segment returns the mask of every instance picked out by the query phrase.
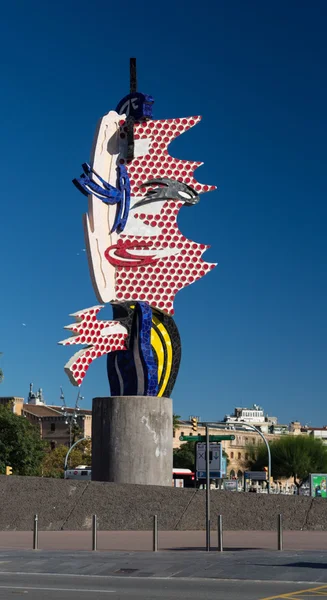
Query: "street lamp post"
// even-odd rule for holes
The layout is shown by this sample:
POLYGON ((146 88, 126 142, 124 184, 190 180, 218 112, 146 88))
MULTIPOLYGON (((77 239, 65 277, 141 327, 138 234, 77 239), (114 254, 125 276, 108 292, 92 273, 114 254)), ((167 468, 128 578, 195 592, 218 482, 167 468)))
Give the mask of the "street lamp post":
POLYGON ((66 473, 68 461, 69 456, 74 447, 78 444, 83 441, 89 440, 91 439, 90 436, 86 436, 84 437, 79 439, 69 448, 65 458, 64 467, 64 473, 66 473))
POLYGON ((72 448, 72 430, 73 426, 77 424, 77 420, 79 415, 80 408, 79 405, 79 401, 84 399, 79 390, 78 393, 73 412, 71 413, 68 412, 64 394, 61 386, 60 400, 62 401, 62 408, 61 406, 62 413, 65 418, 65 424, 69 426, 69 447, 72 448))
POLYGON ((267 449, 268 459, 268 474, 267 489, 268 495, 270 492, 271 470, 271 452, 268 440, 265 437, 261 431, 253 425, 252 424, 244 423, 244 426, 254 431, 259 434, 265 444, 267 449))
POLYGON ((244 432, 244 428, 252 430, 259 434, 265 444, 267 449, 268 459, 268 476, 267 489, 268 495, 270 492, 271 468, 271 452, 270 447, 268 441, 263 434, 258 428, 251 424, 242 421, 241 423, 225 423, 227 422, 221 423, 205 423, 206 427, 210 426, 210 428, 219 428, 230 429, 231 425, 234 430, 238 429, 242 431, 242 426, 244 432))

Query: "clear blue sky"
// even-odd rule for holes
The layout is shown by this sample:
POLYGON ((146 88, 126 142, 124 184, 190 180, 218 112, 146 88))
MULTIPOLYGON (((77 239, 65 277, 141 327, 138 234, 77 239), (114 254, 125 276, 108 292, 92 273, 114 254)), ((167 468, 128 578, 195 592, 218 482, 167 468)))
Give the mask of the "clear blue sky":
MULTIPOLYGON (((2 62, 0 106, 2 118, 1 137, 1 307, 0 350, 4 352, 0 364, 6 373, 0 394, 26 396, 30 380, 43 388, 48 403, 57 403, 62 383, 68 402, 73 403, 77 392, 62 370, 72 351, 56 344, 67 335, 62 327, 71 321, 68 313, 97 304, 89 276, 84 247, 82 218, 87 202, 70 181, 81 173, 81 163, 88 160, 97 120, 128 92, 129 56, 138 57, 139 90, 155 96, 155 119, 203 114, 203 122, 174 143, 171 152, 178 157, 205 161, 197 173, 199 181, 218 185, 218 191, 204 195, 197 206, 180 212, 180 228, 187 237, 212 245, 205 258, 220 263, 212 273, 176 296, 176 317, 183 343, 183 361, 173 396, 175 411, 185 418, 194 413, 205 419, 220 419, 236 405, 258 403, 285 422, 296 419, 318 425, 327 424, 326 230, 327 162, 327 52, 326 48, 327 4, 323 1, 220 1, 145 3, 74 0, 53 2, 16 0, 2 4, 0 36, 2 62)), ((109 395, 104 357, 91 365, 82 388, 85 406, 90 407, 92 397, 109 395)))

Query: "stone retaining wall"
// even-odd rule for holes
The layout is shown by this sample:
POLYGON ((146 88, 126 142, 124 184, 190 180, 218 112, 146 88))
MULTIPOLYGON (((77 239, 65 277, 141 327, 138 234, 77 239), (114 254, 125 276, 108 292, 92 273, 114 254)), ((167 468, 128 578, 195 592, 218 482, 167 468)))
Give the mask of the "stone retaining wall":
MULTIPOLYGON (((205 491, 155 486, 129 485, 120 485, 111 483, 87 482, 30 477, 12 477, 0 476, 0 530, 28 530, 32 528, 34 513, 39 515, 39 526, 41 530, 79 530, 90 529, 92 514, 97 514, 99 529, 106 530, 151 530, 153 514, 158 514, 159 528, 163 530, 205 530, 205 491)), ((217 515, 222 513, 225 530, 275 530, 278 513, 282 513, 284 529, 295 530, 307 529, 312 530, 327 530, 327 500, 300 496, 267 495, 218 491, 211 491, 211 513, 212 529, 216 529, 217 515)))

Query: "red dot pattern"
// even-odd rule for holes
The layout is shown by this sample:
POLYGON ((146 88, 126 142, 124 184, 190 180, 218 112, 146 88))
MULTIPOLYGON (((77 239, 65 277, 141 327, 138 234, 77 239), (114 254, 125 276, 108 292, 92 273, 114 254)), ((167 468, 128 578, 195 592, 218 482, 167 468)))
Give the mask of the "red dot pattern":
MULTIPOLYGON (((160 228, 161 232, 158 236, 148 237, 120 235, 122 239, 127 237, 130 242, 138 240, 152 241, 154 253, 159 249, 166 249, 168 255, 170 251, 176 251, 176 255, 157 258, 150 264, 145 266, 117 267, 116 284, 116 297, 119 302, 137 300, 146 302, 150 305, 172 315, 174 311, 173 305, 175 296, 178 291, 204 276, 208 272, 216 266, 202 260, 202 254, 209 246, 193 242, 182 235, 177 226, 177 215, 184 202, 168 201, 163 205, 158 220, 156 216, 156 225, 160 228)), ((133 217, 142 220, 149 220, 150 216, 143 213, 136 213, 133 217)))
POLYGON ((113 327, 117 326, 117 321, 98 321, 96 316, 103 306, 98 306, 91 309, 86 309, 74 315, 78 321, 75 325, 69 326, 69 329, 74 332, 74 336, 63 341, 61 344, 66 346, 80 344, 84 344, 88 346, 75 354, 65 366, 65 370, 74 385, 80 385, 90 365, 96 358, 113 351, 120 350, 127 350, 125 342, 128 333, 115 333, 102 335, 102 330, 106 327, 113 327))
POLYGON ((149 138, 151 139, 151 147, 148 154, 143 157, 139 157, 127 162, 126 166, 130 180, 131 186, 131 194, 136 197, 140 197, 144 194, 140 186, 147 180, 159 177, 166 177, 183 182, 191 186, 199 193, 203 193, 216 189, 215 186, 203 185, 197 182, 193 176, 195 169, 202 164, 201 162, 182 160, 171 157, 168 152, 168 146, 171 141, 195 125, 202 119, 199 115, 194 117, 182 118, 163 120, 152 120, 134 125, 134 140, 149 138))

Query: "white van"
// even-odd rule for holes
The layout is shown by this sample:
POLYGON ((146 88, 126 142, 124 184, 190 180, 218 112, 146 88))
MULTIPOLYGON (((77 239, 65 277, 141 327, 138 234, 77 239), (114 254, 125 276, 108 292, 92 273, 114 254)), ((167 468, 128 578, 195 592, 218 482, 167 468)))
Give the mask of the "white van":
POLYGON ((65 479, 86 480, 91 480, 91 467, 83 465, 79 465, 74 469, 69 469, 65 471, 64 477, 65 479))

